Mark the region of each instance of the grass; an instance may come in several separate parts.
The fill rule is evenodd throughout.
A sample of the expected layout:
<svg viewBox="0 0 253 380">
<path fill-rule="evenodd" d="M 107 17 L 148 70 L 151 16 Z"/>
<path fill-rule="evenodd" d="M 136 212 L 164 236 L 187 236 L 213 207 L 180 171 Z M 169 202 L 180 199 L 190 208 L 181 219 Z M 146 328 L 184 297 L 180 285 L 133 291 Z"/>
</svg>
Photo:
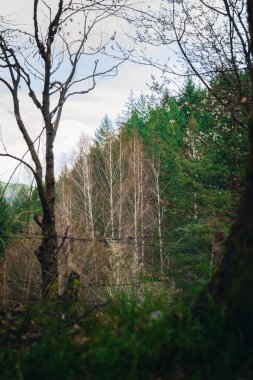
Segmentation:
<svg viewBox="0 0 253 380">
<path fill-rule="evenodd" d="M 96 307 L 89 307 L 77 304 L 65 308 L 58 304 L 36 308 L 24 311 L 17 309 L 10 312 L 2 313 L 0 327 L 0 379 L 7 380 L 42 380 L 47 379 L 76 380 L 81 379 L 126 380 L 173 379 L 212 380 L 253 379 L 253 350 L 251 345 L 245 346 L 238 331 L 228 324 L 225 311 L 213 310 L 208 322 L 203 323 L 195 318 L 180 305 L 171 306 L 161 297 L 149 297 L 141 302 L 120 293 L 117 297 L 109 298 L 107 303 Z"/>
</svg>

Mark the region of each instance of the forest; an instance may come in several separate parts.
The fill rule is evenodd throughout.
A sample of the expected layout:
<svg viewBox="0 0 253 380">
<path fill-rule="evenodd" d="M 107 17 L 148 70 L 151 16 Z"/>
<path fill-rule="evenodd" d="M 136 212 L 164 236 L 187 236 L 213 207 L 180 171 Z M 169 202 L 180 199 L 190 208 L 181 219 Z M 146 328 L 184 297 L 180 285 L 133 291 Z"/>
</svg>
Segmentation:
<svg viewBox="0 0 253 380">
<path fill-rule="evenodd" d="M 33 14 L 33 31 L 24 31 L 0 15 L 0 82 L 11 94 L 16 125 L 26 143 L 27 153 L 22 156 L 14 156 L 1 138 L 0 158 L 11 158 L 31 174 L 29 183 L 14 183 L 12 177 L 0 184 L 0 380 L 47 379 L 146 379 L 200 379 L 249 380 L 253 378 L 253 258 L 253 111 L 252 104 L 253 82 L 253 4 L 252 0 L 180 1 L 145 2 L 139 7 L 128 1 L 58 1 L 53 5 L 45 1 L 33 0 L 32 4 Z M 150 90 L 136 98 L 131 91 L 120 116 L 113 121 L 106 113 L 92 138 L 83 132 L 76 147 L 57 175 L 55 167 L 54 140 L 59 130 L 64 105 L 70 96 L 84 96 L 95 88 L 100 77 L 116 75 L 120 65 L 132 59 L 136 64 L 153 66 L 162 72 L 159 83 L 153 75 Z M 139 52 L 138 57 L 122 44 L 115 33 L 96 48 L 86 48 L 87 41 L 94 42 L 93 29 L 112 17 L 124 20 L 136 33 L 133 38 L 136 45 L 164 46 L 170 56 L 170 44 L 176 47 L 179 62 L 176 67 Z M 35 139 L 28 124 L 22 117 L 21 86 L 26 88 L 29 99 L 41 115 L 42 127 Z M 71 25 L 80 25 L 80 14 L 84 19 L 84 29 L 75 36 Z M 90 74 L 82 73 L 84 58 L 93 66 Z M 42 9 L 49 14 L 46 27 L 39 22 Z M 177 75 L 181 81 L 177 92 L 172 82 Z M 99 67 L 102 58 L 106 66 Z"/>
</svg>

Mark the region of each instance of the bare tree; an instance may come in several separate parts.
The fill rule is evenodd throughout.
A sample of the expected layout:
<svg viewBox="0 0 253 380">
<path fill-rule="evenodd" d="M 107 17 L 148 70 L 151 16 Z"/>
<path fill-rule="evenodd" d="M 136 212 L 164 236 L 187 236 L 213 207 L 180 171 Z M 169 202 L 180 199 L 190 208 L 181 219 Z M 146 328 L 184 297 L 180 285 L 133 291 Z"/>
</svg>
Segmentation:
<svg viewBox="0 0 253 380">
<path fill-rule="evenodd" d="M 206 1 L 200 0 L 196 2 L 188 2 L 182 1 L 177 6 L 173 1 L 172 20 L 172 24 L 173 34 L 175 38 L 181 54 L 187 66 L 188 73 L 196 77 L 209 91 L 218 102 L 232 117 L 232 122 L 245 126 L 247 122 L 247 117 L 252 99 L 252 95 L 249 91 L 248 81 L 250 76 L 248 74 L 251 67 L 249 36 L 247 25 L 247 21 L 246 1 L 236 0 L 226 0 Z"/>
<path fill-rule="evenodd" d="M 93 171 L 90 152 L 91 142 L 89 138 L 82 136 L 79 143 L 79 150 L 77 153 L 71 174 L 71 181 L 73 189 L 73 200 L 74 206 L 73 206 L 75 215 L 77 215 L 80 222 L 87 235 L 87 237 L 93 240 L 95 239 L 95 221 L 93 207 L 94 209 L 93 192 L 94 181 L 93 176 Z"/>
<path fill-rule="evenodd" d="M 160 159 L 156 160 L 153 160 L 152 165 L 154 180 L 154 191 L 156 198 L 156 202 L 157 224 L 157 229 L 159 241 L 160 266 L 160 272 L 162 276 L 164 274 L 165 264 L 165 257 L 163 243 L 162 229 L 163 217 L 162 196 L 161 198 L 162 192 L 160 182 L 161 169 L 160 166 Z"/>
<path fill-rule="evenodd" d="M 6 149 L 0 156 L 10 157 L 23 164 L 31 170 L 35 179 L 42 207 L 42 219 L 34 217 L 42 232 L 42 240 L 36 252 L 42 271 L 42 294 L 45 298 L 50 290 L 50 285 L 57 277 L 57 257 L 59 249 L 57 239 L 55 215 L 55 190 L 54 145 L 65 102 L 72 96 L 86 94 L 95 88 L 98 77 L 116 75 L 119 66 L 130 56 L 130 51 L 122 50 L 116 38 L 116 32 L 112 30 L 108 35 L 100 35 L 99 28 L 108 18 L 123 17 L 128 0 L 118 1 L 71 1 L 59 0 L 57 5 L 41 0 L 33 0 L 33 27 L 31 31 L 24 31 L 1 19 L 0 30 L 0 64 L 1 74 L 0 81 L 9 91 L 12 97 L 14 114 L 18 128 L 25 142 L 32 161 L 25 160 L 26 153 L 23 157 L 17 157 L 9 153 Z M 25 88 L 33 104 L 38 110 L 42 118 L 43 125 L 37 139 L 32 137 L 33 120 L 29 125 L 25 123 L 22 114 L 22 106 L 20 102 L 21 88 Z M 45 134 L 45 164 L 41 158 L 38 149 L 40 140 Z M 100 67 L 100 57 L 111 53 L 111 59 L 104 62 L 104 67 Z M 84 72 L 85 62 L 91 72 Z"/>
<path fill-rule="evenodd" d="M 146 42 L 155 46 L 162 47 L 168 51 L 167 60 L 144 56 L 144 62 L 162 70 L 163 74 L 163 85 L 171 83 L 174 90 L 176 86 L 181 87 L 182 81 L 178 78 L 193 77 L 200 83 L 207 88 L 219 106 L 219 113 L 223 112 L 231 118 L 231 123 L 235 123 L 245 129 L 247 124 L 247 117 L 252 99 L 252 94 L 249 88 L 249 74 L 252 64 L 250 56 L 250 42 L 247 24 L 246 0 L 169 0 L 163 2 L 161 6 L 156 12 L 152 9 L 148 12 L 144 12 L 137 18 L 138 32 L 137 39 L 142 42 Z M 154 81 L 155 88 L 159 87 L 159 83 Z"/>
<path fill-rule="evenodd" d="M 115 131 L 110 120 L 107 115 L 102 119 L 101 126 L 96 135 L 96 140 L 93 149 L 94 170 L 98 175 L 100 179 L 97 185 L 97 193 L 103 201 L 101 213 L 101 218 L 103 222 L 104 237 L 114 239 L 115 237 L 115 206 L 116 184 L 118 177 L 118 169 L 116 164 L 117 160 L 115 156 L 119 154 L 115 150 L 115 146 L 117 142 Z"/>
</svg>

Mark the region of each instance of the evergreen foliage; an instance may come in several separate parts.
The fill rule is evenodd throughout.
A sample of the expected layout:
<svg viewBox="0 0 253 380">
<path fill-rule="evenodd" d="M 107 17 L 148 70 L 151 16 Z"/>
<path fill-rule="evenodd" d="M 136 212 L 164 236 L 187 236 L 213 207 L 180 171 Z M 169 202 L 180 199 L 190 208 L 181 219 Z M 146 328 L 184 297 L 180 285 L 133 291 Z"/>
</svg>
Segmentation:
<svg viewBox="0 0 253 380">
<path fill-rule="evenodd" d="M 2 190 L 4 190 L 0 185 L 0 194 L 2 194 L 0 202 L 0 256 L 3 256 L 7 242 L 11 243 L 15 239 L 15 235 L 19 233 L 25 233 L 29 224 L 33 221 L 34 215 L 40 215 L 41 211 L 40 201 L 38 197 L 37 190 L 24 185 L 20 185 L 12 197 L 6 197 Z"/>
<path fill-rule="evenodd" d="M 78 234 L 90 238 L 104 239 L 115 242 L 118 248 L 106 247 L 106 256 L 111 249 L 110 265 L 117 259 L 127 267 L 133 278 L 138 274 L 142 279 L 156 278 L 165 279 L 179 291 L 183 300 L 188 303 L 210 278 L 222 259 L 223 243 L 236 212 L 235 208 L 239 198 L 243 172 L 247 157 L 247 134 L 226 112 L 222 113 L 216 100 L 209 91 L 196 86 L 190 78 L 186 83 L 182 94 L 179 98 L 172 97 L 167 90 L 158 102 L 143 95 L 137 100 L 131 95 L 127 115 L 116 130 L 106 114 L 92 143 L 82 142 L 73 167 L 64 177 L 72 190 L 72 223 L 78 227 Z M 213 85 L 217 87 L 220 80 L 218 76 Z M 118 272 L 121 264 L 114 262 Z"/>
</svg>

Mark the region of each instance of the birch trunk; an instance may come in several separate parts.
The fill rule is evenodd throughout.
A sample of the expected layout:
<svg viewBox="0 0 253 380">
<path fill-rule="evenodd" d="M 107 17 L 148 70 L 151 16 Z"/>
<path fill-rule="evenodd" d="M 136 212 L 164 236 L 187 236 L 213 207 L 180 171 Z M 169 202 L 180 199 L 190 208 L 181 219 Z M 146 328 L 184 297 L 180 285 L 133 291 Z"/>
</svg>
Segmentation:
<svg viewBox="0 0 253 380">
<path fill-rule="evenodd" d="M 162 221 L 163 215 L 161 201 L 160 177 L 160 175 L 159 168 L 157 168 L 156 169 L 156 164 L 153 160 L 153 170 L 155 182 L 155 189 L 157 205 L 157 227 L 159 246 L 160 266 L 160 272 L 162 276 L 164 273 L 164 255 L 163 248 L 162 227 Z M 159 167 L 159 163 L 157 166 Z"/>
</svg>

